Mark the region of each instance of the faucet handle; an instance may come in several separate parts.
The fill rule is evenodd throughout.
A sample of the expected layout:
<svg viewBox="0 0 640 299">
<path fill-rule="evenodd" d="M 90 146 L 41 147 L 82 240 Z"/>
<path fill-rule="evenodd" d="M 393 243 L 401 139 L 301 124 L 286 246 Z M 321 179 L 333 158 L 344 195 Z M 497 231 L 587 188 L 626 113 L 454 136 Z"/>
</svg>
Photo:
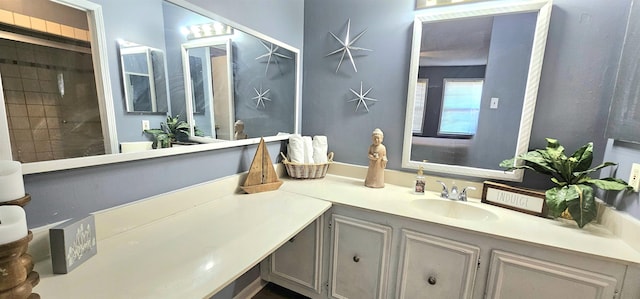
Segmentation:
<svg viewBox="0 0 640 299">
<path fill-rule="evenodd" d="M 470 186 L 463 188 L 463 189 L 460 193 L 458 197 L 458 200 L 463 201 L 467 201 L 467 195 L 466 191 L 469 190 L 476 190 L 476 188 L 471 186 Z"/>
<path fill-rule="evenodd" d="M 447 187 L 445 183 L 441 181 L 436 181 L 441 184 L 443 188 L 441 192 L 441 198 L 447 198 L 449 197 L 449 193 Z"/>
</svg>

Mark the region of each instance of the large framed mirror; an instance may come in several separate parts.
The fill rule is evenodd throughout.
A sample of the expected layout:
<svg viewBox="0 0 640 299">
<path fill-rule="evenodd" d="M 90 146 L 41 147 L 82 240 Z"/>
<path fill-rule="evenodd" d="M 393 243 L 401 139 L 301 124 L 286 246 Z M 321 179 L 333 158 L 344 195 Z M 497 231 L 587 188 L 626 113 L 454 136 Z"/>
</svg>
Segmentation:
<svg viewBox="0 0 640 299">
<path fill-rule="evenodd" d="M 426 171 L 445 174 L 514 181 L 522 181 L 522 170 L 506 172 L 499 167 L 499 162 L 527 151 L 535 106 L 552 4 L 546 0 L 529 0 L 525 1 L 490 1 L 433 8 L 417 13 L 414 23 L 402 160 L 403 167 L 414 169 L 423 166 Z"/>
<path fill-rule="evenodd" d="M 153 0 L 127 3 L 127 10 L 122 9 L 123 2 L 102 0 L 17 0 L 8 2 L 9 8 L 3 6 L 5 2 L 0 3 L 0 9 L 10 11 L 17 8 L 16 13 L 59 23 L 63 30 L 52 39 L 49 32 L 35 32 L 49 40 L 71 44 L 70 48 L 79 58 L 58 59 L 65 65 L 25 61 L 24 64 L 50 65 L 47 71 L 34 71 L 29 74 L 48 74 L 46 93 L 34 94 L 31 90 L 19 91 L 7 89 L 16 86 L 11 75 L 0 74 L 3 84 L 0 94 L 0 159 L 23 161 L 23 174 L 29 174 L 158 157 L 256 144 L 263 135 L 267 142 L 287 139 L 287 133 L 278 136 L 278 132 L 297 133 L 299 129 L 299 108 L 301 80 L 300 51 L 296 48 L 257 31 L 221 17 L 184 0 Z M 260 83 L 230 80 L 229 87 L 234 98 L 227 109 L 219 108 L 217 112 L 227 112 L 201 127 L 209 127 L 212 136 L 217 127 L 219 134 L 194 145 L 137 152 L 120 153 L 120 144 L 150 141 L 152 137 L 141 132 L 147 123 L 152 128 L 159 128 L 169 114 L 191 122 L 191 115 L 206 115 L 206 109 L 187 113 L 187 106 L 181 52 L 181 45 L 193 41 L 181 29 L 196 24 L 204 24 L 203 20 L 220 21 L 232 28 L 233 34 L 242 34 L 289 51 L 291 58 L 286 96 L 279 96 L 281 104 L 291 108 L 287 113 L 286 127 L 280 126 L 281 117 L 260 112 L 261 117 L 247 127 L 269 128 L 269 119 L 274 119 L 276 124 L 268 131 L 256 132 L 243 140 L 232 140 L 232 121 L 242 118 L 233 115 L 239 105 L 251 105 L 253 88 Z M 38 119 L 23 119 L 30 104 L 24 99 L 27 92 L 43 106 L 58 102 L 84 109 L 85 104 L 72 100 L 75 93 L 96 104 L 93 110 L 60 109 L 67 114 L 57 114 L 51 107 L 33 107 Z M 135 50 L 121 48 L 117 40 L 125 40 L 146 47 L 136 69 L 123 68 L 120 54 Z M 230 61 L 234 73 L 240 73 L 252 67 L 264 69 L 265 62 L 254 57 L 249 61 Z M 235 43 L 236 37 L 230 35 L 229 54 L 247 51 Z M 150 79 L 164 68 L 166 83 Z M 82 74 L 92 72 L 96 76 L 78 76 L 61 71 L 70 68 Z M 154 60 L 161 52 L 164 56 L 164 67 L 154 65 Z M 123 82 L 133 82 L 129 93 L 135 95 L 129 100 Z M 60 131 L 67 129 L 78 136 L 68 139 Z M 29 135 L 15 133 L 14 129 L 29 131 Z M 18 28 L 20 32 L 38 30 L 33 28 Z M 168 93 L 166 103 L 157 96 Z M 254 80 L 264 79 L 268 75 L 263 73 Z M 78 25 L 64 23 L 79 19 Z M 38 153 L 36 149 L 46 149 L 48 153 Z M 10 58 L 9 65 L 14 65 L 14 58 Z M 84 79 L 77 84 L 72 79 Z M 150 100 L 155 91 L 156 101 Z M 78 64 L 69 68 L 73 60 Z M 42 140 L 53 136 L 56 140 Z M 136 100 L 136 91 L 141 95 Z"/>
</svg>

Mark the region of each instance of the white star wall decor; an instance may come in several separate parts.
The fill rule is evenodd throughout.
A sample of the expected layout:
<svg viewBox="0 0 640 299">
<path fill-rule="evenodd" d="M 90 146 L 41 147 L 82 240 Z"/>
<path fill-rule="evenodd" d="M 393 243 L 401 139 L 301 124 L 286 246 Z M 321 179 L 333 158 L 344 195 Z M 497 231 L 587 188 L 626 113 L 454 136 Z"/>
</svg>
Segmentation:
<svg viewBox="0 0 640 299">
<path fill-rule="evenodd" d="M 342 52 L 341 58 L 339 63 L 336 69 L 336 73 L 337 73 L 342 63 L 347 55 L 349 60 L 350 60 L 355 72 L 357 72 L 357 70 L 353 56 L 352 51 L 356 50 L 369 51 L 373 50 L 359 47 L 355 47 L 354 43 L 368 30 L 366 29 L 352 39 L 350 37 L 350 19 L 348 19 L 346 34 L 343 41 L 331 32 L 329 32 L 341 45 L 342 47 L 330 53 L 325 56 L 326 57 Z"/>
<path fill-rule="evenodd" d="M 272 60 L 273 60 L 276 65 L 278 65 L 278 58 L 288 59 L 292 59 L 293 58 L 283 54 L 277 52 L 279 48 L 279 46 L 274 46 L 271 42 L 269 47 L 261 40 L 260 39 L 260 43 L 264 46 L 267 51 L 268 52 L 260 56 L 256 57 L 256 60 L 266 57 L 268 57 L 266 65 L 265 74 L 266 75 L 268 71 L 269 66 Z"/>
<path fill-rule="evenodd" d="M 269 89 L 263 91 L 263 89 L 261 85 L 259 92 L 258 89 L 254 88 L 255 93 L 256 91 L 257 96 L 252 98 L 254 100 L 256 100 L 256 108 L 259 108 L 260 104 L 261 104 L 263 108 L 266 108 L 264 100 L 265 101 L 271 101 L 271 99 L 265 96 L 271 90 Z"/>
<path fill-rule="evenodd" d="M 372 89 L 373 88 L 369 88 L 366 92 L 363 92 L 363 84 L 362 81 L 360 85 L 360 89 L 359 93 L 354 90 L 350 88 L 350 90 L 353 94 L 357 96 L 357 98 L 352 99 L 347 102 L 352 102 L 356 101 L 358 102 L 355 110 L 357 112 L 359 107 L 362 105 L 366 110 L 366 112 L 369 112 L 369 108 L 366 102 L 367 100 L 370 101 L 377 102 L 378 100 L 376 99 L 367 97 L 367 96 Z"/>
</svg>

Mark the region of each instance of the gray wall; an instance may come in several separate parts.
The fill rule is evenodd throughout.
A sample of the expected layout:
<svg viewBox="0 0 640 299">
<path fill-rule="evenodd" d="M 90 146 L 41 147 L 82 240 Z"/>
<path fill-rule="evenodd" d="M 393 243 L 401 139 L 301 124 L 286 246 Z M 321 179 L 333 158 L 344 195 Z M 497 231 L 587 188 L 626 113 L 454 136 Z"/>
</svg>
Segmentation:
<svg viewBox="0 0 640 299">
<path fill-rule="evenodd" d="M 401 158 L 409 64 L 413 8 L 414 0 L 391 1 L 379 0 L 306 0 L 305 5 L 305 70 L 304 80 L 303 99 L 303 135 L 323 134 L 328 135 L 330 150 L 335 152 L 335 160 L 360 165 L 367 165 L 366 153 L 372 130 L 379 126 L 384 132 L 389 161 L 388 168 L 401 170 Z M 546 146 L 545 137 L 556 137 L 571 152 L 590 141 L 595 142 L 596 163 L 602 161 L 606 144 L 604 132 L 631 0 L 618 1 L 578 0 L 554 0 L 552 16 L 530 145 L 534 149 Z M 353 72 L 348 63 L 336 74 L 335 70 L 339 57 L 324 55 L 340 47 L 329 34 L 329 30 L 341 38 L 350 17 L 352 37 L 363 30 L 369 29 L 357 42 L 356 46 L 373 49 L 356 58 L 358 73 Z M 361 80 L 366 88 L 374 87 L 369 96 L 379 100 L 371 109 L 370 113 L 354 112 L 354 106 L 346 101 L 352 98 L 348 88 L 357 88 Z M 549 188 L 552 184 L 548 178 L 527 172 L 521 185 L 533 188 Z"/>
<path fill-rule="evenodd" d="M 608 137 L 614 137 L 626 140 L 635 141 L 636 143 L 609 140 L 605 156 L 605 161 L 612 161 L 618 163 L 617 168 L 613 168 L 611 174 L 603 171 L 603 175 L 612 175 L 625 180 L 629 179 L 632 163 L 640 163 L 640 139 L 640 120 L 637 116 L 640 111 L 638 95 L 640 91 L 637 83 L 640 78 L 640 68 L 638 68 L 638 55 L 640 47 L 640 4 L 639 0 L 634 0 L 630 16 L 625 43 L 623 50 L 614 98 L 616 102 L 615 108 L 612 107 L 609 117 Z M 623 194 L 610 193 L 604 198 L 608 203 L 613 205 L 620 210 L 627 211 L 636 218 L 640 219 L 640 194 L 634 192 Z"/>
<path fill-rule="evenodd" d="M 626 181 L 629 179 L 632 163 L 640 163 L 640 144 L 634 143 L 629 143 L 621 141 L 616 141 L 609 139 L 604 160 L 618 163 L 618 167 L 611 167 L 602 171 L 602 176 L 612 176 L 620 178 Z M 636 218 L 640 219 L 640 194 L 635 192 L 621 193 L 623 192 L 607 192 L 601 198 L 609 204 L 614 206 L 619 210 L 626 211 Z"/>
</svg>

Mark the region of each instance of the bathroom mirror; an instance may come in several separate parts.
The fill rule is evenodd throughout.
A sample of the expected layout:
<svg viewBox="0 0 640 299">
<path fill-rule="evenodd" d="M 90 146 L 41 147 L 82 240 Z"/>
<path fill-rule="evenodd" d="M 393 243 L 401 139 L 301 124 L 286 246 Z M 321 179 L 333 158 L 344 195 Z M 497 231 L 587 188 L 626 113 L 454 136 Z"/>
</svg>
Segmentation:
<svg viewBox="0 0 640 299">
<path fill-rule="evenodd" d="M 122 83 L 124 93 L 126 112 L 152 112 L 164 114 L 168 112 L 168 101 L 167 82 L 165 74 L 165 64 L 164 54 L 162 50 L 157 49 L 124 40 L 118 40 L 119 53 L 121 65 Z"/>
<path fill-rule="evenodd" d="M 63 23 L 70 18 L 69 13 L 52 9 L 42 9 L 44 3 L 59 5 L 79 11 L 78 19 L 85 20 L 84 31 L 86 44 L 90 45 L 91 56 L 82 61 L 82 67 L 92 67 L 97 77 L 91 83 L 77 88 L 66 85 L 70 78 L 65 73 L 60 80 L 54 75 L 51 80 L 51 93 L 60 93 L 58 86 L 65 86 L 65 98 L 76 92 L 85 92 L 88 86 L 96 89 L 97 96 L 91 98 L 98 103 L 95 113 L 77 115 L 83 117 L 79 121 L 96 129 L 97 133 L 91 133 L 91 151 L 81 149 L 89 143 L 87 137 L 63 143 L 63 145 L 74 145 L 80 154 L 72 158 L 51 155 L 45 160 L 26 160 L 23 164 L 23 174 L 36 173 L 158 157 L 246 145 L 259 143 L 259 136 L 264 136 L 267 142 L 287 139 L 287 134 L 276 136 L 278 132 L 297 133 L 299 126 L 299 105 L 301 80 L 298 49 L 254 30 L 220 17 L 211 12 L 183 0 L 154 0 L 129 2 L 125 11 L 120 1 L 95 0 L 23 0 L 17 6 L 30 11 L 47 14 Z M 201 20 L 217 20 L 234 27 L 234 34 L 238 32 L 277 46 L 292 53 L 291 71 L 284 70 L 291 75 L 286 96 L 272 96 L 282 101 L 277 104 L 291 107 L 285 121 L 262 110 L 249 127 L 271 128 L 263 135 L 257 130 L 247 140 L 219 142 L 131 153 L 120 154 L 119 144 L 125 142 L 149 141 L 149 136 L 142 133 L 142 125 L 146 119 L 152 128 L 158 127 L 166 118 L 162 105 L 156 104 L 157 112 L 127 112 L 122 79 L 122 69 L 117 40 L 122 39 L 162 51 L 164 55 L 169 97 L 166 104 L 167 114 L 180 115 L 187 120 L 184 81 L 181 53 L 181 45 L 189 41 L 181 29 L 188 25 L 204 23 L 195 21 L 196 17 Z M 265 76 L 279 76 L 270 69 L 268 74 L 264 73 L 265 62 L 255 56 L 249 61 L 233 64 L 233 72 L 242 72 L 250 66 L 263 69 L 262 76 L 254 78 L 253 82 L 232 82 L 235 88 L 234 105 L 255 105 L 253 90 Z M 0 105 L 0 120 L 4 123 L 0 132 L 0 159 L 17 159 L 13 154 L 18 150 L 10 140 L 13 133 L 8 131 L 9 118 L 4 105 Z M 71 128 L 77 128 L 75 121 L 65 123 Z M 234 52 L 245 50 L 232 45 Z M 5 91 L 0 95 L 5 101 L 8 97 Z M 177 13 L 170 16 L 167 7 Z M 100 119 L 100 123 L 86 122 Z M 154 55 L 151 49 L 152 61 Z"/>
<path fill-rule="evenodd" d="M 181 11 L 181 23 L 175 25 L 189 30 L 183 30 L 187 37 L 182 46 L 182 62 L 184 81 L 184 91 L 187 120 L 191 126 L 191 141 L 207 143 L 233 139 L 233 124 L 237 121 L 244 122 L 244 132 L 250 137 L 272 136 L 282 133 L 294 133 L 296 125 L 297 61 L 298 53 L 289 47 L 237 29 L 226 29 L 227 23 L 193 13 Z M 165 13 L 175 10 L 175 5 L 166 4 Z M 172 98 L 179 97 L 175 92 Z"/>
<path fill-rule="evenodd" d="M 417 14 L 414 23 L 402 160 L 402 167 L 416 169 L 422 165 L 426 171 L 447 174 L 515 181 L 522 181 L 522 170 L 506 172 L 499 167 L 500 162 L 527 151 L 550 17 L 551 3 L 545 0 L 525 1 L 491 1 L 433 8 Z"/>
<path fill-rule="evenodd" d="M 214 140 L 233 140 L 233 124 L 235 120 L 234 104 L 233 67 L 232 40 L 226 36 L 221 38 L 208 38 L 187 43 L 182 45 L 182 49 L 185 83 L 186 98 L 191 100 L 187 102 L 187 113 L 192 116 L 190 120 L 191 126 L 191 136 L 205 137 Z"/>
</svg>

